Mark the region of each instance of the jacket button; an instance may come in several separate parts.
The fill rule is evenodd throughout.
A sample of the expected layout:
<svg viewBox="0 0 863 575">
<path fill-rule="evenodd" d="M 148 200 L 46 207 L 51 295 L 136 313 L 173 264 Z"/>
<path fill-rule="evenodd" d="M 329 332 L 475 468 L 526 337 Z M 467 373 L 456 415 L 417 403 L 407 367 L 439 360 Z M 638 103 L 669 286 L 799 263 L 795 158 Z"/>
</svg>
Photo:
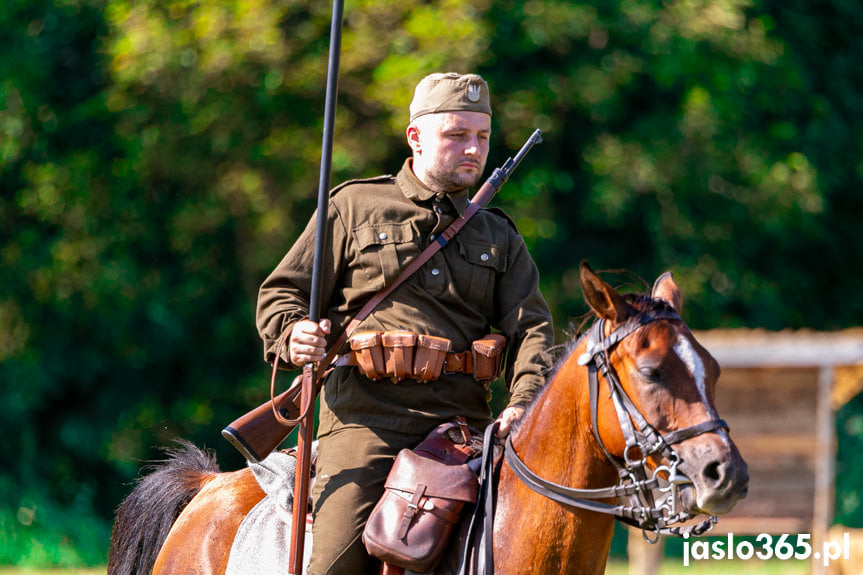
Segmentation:
<svg viewBox="0 0 863 575">
<path fill-rule="evenodd" d="M 438 268 L 434 268 L 430 271 L 433 276 L 437 276 L 440 274 L 440 270 Z"/>
<path fill-rule="evenodd" d="M 481 261 L 485 262 L 489 260 L 489 255 L 486 253 L 482 253 L 480 257 Z"/>
<path fill-rule="evenodd" d="M 388 237 L 387 233 L 383 232 L 381 232 L 378 237 L 379 237 L 380 240 L 386 240 Z"/>
</svg>

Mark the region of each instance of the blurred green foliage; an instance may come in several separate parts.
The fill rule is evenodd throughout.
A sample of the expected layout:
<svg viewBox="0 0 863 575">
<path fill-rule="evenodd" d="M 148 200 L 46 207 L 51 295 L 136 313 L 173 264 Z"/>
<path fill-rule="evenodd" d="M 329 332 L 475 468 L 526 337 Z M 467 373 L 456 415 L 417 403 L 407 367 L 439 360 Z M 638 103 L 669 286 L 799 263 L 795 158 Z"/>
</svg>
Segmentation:
<svg viewBox="0 0 863 575">
<path fill-rule="evenodd" d="M 838 521 L 858 527 L 863 526 L 863 490 L 859 487 L 863 476 L 863 457 L 859 457 L 863 450 L 863 394 L 859 394 L 839 410 L 836 417 L 837 425 L 837 446 L 836 481 L 835 489 L 837 494 L 835 513 Z"/>
<path fill-rule="evenodd" d="M 266 397 L 266 369 L 252 318 L 257 286 L 282 255 L 315 206 L 330 14 L 330 3 L 293 0 L 5 0 L 0 16 L 0 388 L 7 437 L 0 445 L 0 563 L 89 564 L 102 562 L 111 516 L 142 463 L 177 435 L 216 449 L 225 469 L 243 464 L 218 434 L 221 427 Z M 544 275 L 543 288 L 561 327 L 584 311 L 577 282 L 577 262 L 587 257 L 595 268 L 626 268 L 650 280 L 666 268 L 674 271 L 686 297 L 685 316 L 693 328 L 740 327 L 835 329 L 863 324 L 863 298 L 856 297 L 863 254 L 859 222 L 863 209 L 863 71 L 856 59 L 863 51 L 863 6 L 841 0 L 807 3 L 797 0 L 635 0 L 583 2 L 556 0 L 348 0 L 345 13 L 333 181 L 397 170 L 408 152 L 403 134 L 412 87 L 426 73 L 443 70 L 478 71 L 490 82 L 495 108 L 491 163 L 498 166 L 538 126 L 546 138 L 495 200 L 516 219 Z M 839 480 L 839 520 L 861 524 L 859 480 Z M 863 437 L 858 400 L 840 420 L 840 446 Z"/>
</svg>

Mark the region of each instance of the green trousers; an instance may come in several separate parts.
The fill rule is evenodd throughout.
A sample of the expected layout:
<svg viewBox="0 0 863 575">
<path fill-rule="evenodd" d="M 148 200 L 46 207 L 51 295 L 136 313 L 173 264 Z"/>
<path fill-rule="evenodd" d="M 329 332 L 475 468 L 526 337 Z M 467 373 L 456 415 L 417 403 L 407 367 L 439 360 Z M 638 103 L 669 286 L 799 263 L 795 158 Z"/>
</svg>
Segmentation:
<svg viewBox="0 0 863 575">
<path fill-rule="evenodd" d="M 378 573 L 380 563 L 367 555 L 361 536 L 369 514 L 383 493 L 386 478 L 399 451 L 406 448 L 413 448 L 425 438 L 426 434 L 419 435 L 357 426 L 349 426 L 319 437 L 316 481 L 313 492 L 314 502 L 313 547 L 308 573 L 312 575 L 357 575 Z"/>
</svg>

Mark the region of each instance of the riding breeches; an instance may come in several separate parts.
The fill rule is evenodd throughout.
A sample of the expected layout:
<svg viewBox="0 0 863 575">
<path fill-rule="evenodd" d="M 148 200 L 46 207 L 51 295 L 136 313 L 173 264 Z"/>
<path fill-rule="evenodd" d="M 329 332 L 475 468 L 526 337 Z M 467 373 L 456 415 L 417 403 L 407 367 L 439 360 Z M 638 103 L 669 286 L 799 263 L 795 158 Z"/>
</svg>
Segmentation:
<svg viewBox="0 0 863 575">
<path fill-rule="evenodd" d="M 376 573 L 380 563 L 367 555 L 361 536 L 369 514 L 383 493 L 386 478 L 399 451 L 406 448 L 413 448 L 425 438 L 426 434 L 419 435 L 357 426 L 342 427 L 319 438 L 315 486 L 313 491 L 314 501 L 313 545 L 308 574 L 313 575 L 356 575 Z"/>
</svg>

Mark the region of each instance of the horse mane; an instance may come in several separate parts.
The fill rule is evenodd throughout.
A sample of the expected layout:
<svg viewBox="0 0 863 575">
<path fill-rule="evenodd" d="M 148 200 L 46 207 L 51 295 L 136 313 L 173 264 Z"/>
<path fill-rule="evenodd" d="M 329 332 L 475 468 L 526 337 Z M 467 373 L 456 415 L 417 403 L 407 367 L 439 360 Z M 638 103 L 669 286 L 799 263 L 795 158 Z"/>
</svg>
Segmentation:
<svg viewBox="0 0 863 575">
<path fill-rule="evenodd" d="M 176 448 L 162 448 L 167 459 L 152 462 L 145 468 L 134 489 L 118 508 L 111 538 L 107 570 L 109 575 L 134 575 L 151 573 L 158 553 L 174 522 L 181 512 L 202 487 L 201 477 L 220 472 L 213 450 L 201 450 L 190 442 L 178 439 Z"/>
</svg>

